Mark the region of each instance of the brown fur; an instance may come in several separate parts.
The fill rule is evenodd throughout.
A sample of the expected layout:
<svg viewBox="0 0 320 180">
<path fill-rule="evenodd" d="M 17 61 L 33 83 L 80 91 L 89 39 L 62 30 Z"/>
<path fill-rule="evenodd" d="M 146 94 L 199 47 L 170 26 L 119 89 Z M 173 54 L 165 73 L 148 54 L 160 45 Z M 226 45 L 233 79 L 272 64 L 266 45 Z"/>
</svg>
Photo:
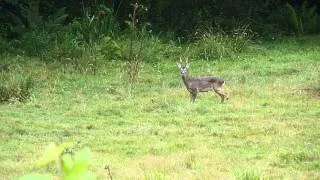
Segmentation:
<svg viewBox="0 0 320 180">
<path fill-rule="evenodd" d="M 188 67 L 189 67 L 188 63 L 184 63 L 182 66 L 182 62 L 180 58 L 180 63 L 177 63 L 181 73 L 182 79 L 186 87 L 190 94 L 191 102 L 195 102 L 195 100 L 199 92 L 204 92 L 213 91 L 219 95 L 221 99 L 221 103 L 223 103 L 225 99 L 228 100 L 228 96 L 226 92 L 224 92 L 223 87 L 224 83 L 225 83 L 223 79 L 216 77 L 211 76 L 195 77 L 190 77 L 188 74 Z"/>
</svg>

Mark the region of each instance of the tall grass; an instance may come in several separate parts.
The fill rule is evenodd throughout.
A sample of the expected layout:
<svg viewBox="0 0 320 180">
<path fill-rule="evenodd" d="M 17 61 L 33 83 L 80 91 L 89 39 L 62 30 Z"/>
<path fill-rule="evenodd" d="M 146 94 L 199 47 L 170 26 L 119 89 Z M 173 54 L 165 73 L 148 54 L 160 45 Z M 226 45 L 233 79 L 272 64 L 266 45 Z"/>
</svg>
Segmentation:
<svg viewBox="0 0 320 180">
<path fill-rule="evenodd" d="M 27 100 L 29 98 L 31 89 L 33 87 L 34 81 L 29 77 L 18 80 L 10 77 L 4 76 L 3 75 L 0 79 L 2 83 L 1 82 L 0 89 L 0 103 L 5 102 L 23 102 Z"/>
<path fill-rule="evenodd" d="M 31 94 L 31 89 L 35 86 L 35 82 L 32 76 L 23 73 L 21 74 L 15 74 L 20 72 L 16 71 L 17 70 L 10 66 L 9 62 L 3 61 L 0 65 L 0 103 L 7 102 L 22 102 L 27 101 Z"/>
<path fill-rule="evenodd" d="M 212 60 L 216 59 L 220 60 L 224 58 L 234 58 L 239 53 L 245 50 L 249 43 L 252 33 L 247 26 L 240 26 L 239 28 L 235 28 L 230 32 L 226 32 L 220 29 L 209 29 L 199 33 L 198 41 L 195 45 L 195 50 L 196 50 L 195 54 L 199 57 L 206 60 Z"/>
</svg>

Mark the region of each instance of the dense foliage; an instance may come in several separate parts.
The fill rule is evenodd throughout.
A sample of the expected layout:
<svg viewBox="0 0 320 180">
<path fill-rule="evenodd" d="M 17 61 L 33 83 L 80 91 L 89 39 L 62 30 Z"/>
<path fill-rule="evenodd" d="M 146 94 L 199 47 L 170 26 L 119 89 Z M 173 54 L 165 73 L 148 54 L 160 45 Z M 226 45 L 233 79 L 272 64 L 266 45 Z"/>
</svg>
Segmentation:
<svg viewBox="0 0 320 180">
<path fill-rule="evenodd" d="M 138 17 L 152 25 L 152 30 L 156 33 L 163 33 L 174 32 L 177 36 L 190 37 L 200 29 L 207 27 L 219 27 L 229 30 L 240 25 L 247 24 L 256 32 L 263 35 L 272 34 L 288 34 L 296 31 L 295 28 L 299 28 L 297 22 L 306 27 L 300 27 L 305 29 L 307 33 L 315 33 L 320 31 L 319 20 L 317 14 L 320 10 L 315 8 L 320 5 L 320 1 L 308 0 L 304 1 L 300 0 L 247 0 L 241 1 L 223 0 L 204 0 L 200 1 L 190 0 L 179 1 L 163 0 L 145 0 L 137 2 L 147 7 L 148 12 Z M 87 23 L 101 23 L 96 25 L 95 33 L 110 33 L 111 28 L 116 28 L 119 24 L 121 29 L 126 28 L 125 23 L 128 19 L 128 15 L 132 12 L 131 4 L 136 2 L 132 0 L 127 1 L 123 0 L 111 0 L 107 1 L 97 0 L 76 1 L 76 0 L 67 1 L 29 0 L 3 0 L 0 6 L 1 37 L 15 38 L 27 31 L 33 30 L 37 27 L 42 27 L 48 23 L 52 25 L 59 23 L 64 26 L 71 23 L 81 20 L 81 22 L 90 21 Z M 115 16 L 118 20 L 110 22 L 110 16 Z M 88 37 L 83 37 L 87 40 Z"/>
</svg>

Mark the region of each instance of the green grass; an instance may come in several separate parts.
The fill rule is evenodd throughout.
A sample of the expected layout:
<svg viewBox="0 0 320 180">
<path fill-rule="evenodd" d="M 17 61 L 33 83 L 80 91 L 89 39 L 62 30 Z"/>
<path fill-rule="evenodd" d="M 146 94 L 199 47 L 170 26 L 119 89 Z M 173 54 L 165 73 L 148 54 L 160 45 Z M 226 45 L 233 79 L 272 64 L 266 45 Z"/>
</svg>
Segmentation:
<svg viewBox="0 0 320 180">
<path fill-rule="evenodd" d="M 9 72 L 13 76 L 28 75 L 33 78 L 34 83 L 29 100 L 23 103 L 14 101 L 0 105 L 0 179 L 13 179 L 31 172 L 55 171 L 48 169 L 40 169 L 34 166 L 49 142 L 77 142 L 79 147 L 89 147 L 93 152 L 92 170 L 102 180 L 107 174 L 103 168 L 105 164 L 109 165 L 113 179 L 268 179 L 320 179 L 320 91 L 320 36 L 314 36 L 299 41 L 292 39 L 254 44 L 244 53 L 234 60 L 211 61 L 195 60 L 191 61 L 191 75 L 212 74 L 222 77 L 226 80 L 226 89 L 230 94 L 230 100 L 221 105 L 219 99 L 214 93 L 201 93 L 195 104 L 189 103 L 189 95 L 183 86 L 182 81 L 175 63 L 176 59 L 164 59 L 158 63 L 147 63 L 143 66 L 138 84 L 131 97 L 127 92 L 126 85 L 122 84 L 120 63 L 114 62 L 102 63 L 96 75 L 76 72 L 68 65 L 45 64 L 35 59 L 27 59 L 23 57 L 8 57 L 6 61 L 10 62 Z"/>
</svg>

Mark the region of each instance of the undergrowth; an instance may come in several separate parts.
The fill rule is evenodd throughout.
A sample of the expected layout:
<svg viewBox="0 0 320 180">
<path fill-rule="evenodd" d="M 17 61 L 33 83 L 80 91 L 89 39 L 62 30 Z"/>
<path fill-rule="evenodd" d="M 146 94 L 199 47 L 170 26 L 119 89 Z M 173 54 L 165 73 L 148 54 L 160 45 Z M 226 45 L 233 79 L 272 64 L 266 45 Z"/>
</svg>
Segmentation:
<svg viewBox="0 0 320 180">
<path fill-rule="evenodd" d="M 23 102 L 27 100 L 30 96 L 31 94 L 31 90 L 34 86 L 34 82 L 33 77 L 17 77 L 13 75 L 9 74 L 1 73 L 0 71 L 0 82 L 1 80 L 0 89 L 0 103 L 7 102 Z"/>
<path fill-rule="evenodd" d="M 237 54 L 246 50 L 246 49 L 249 44 L 250 39 L 253 34 L 247 26 L 241 26 L 234 29 L 230 32 L 226 32 L 222 30 L 217 28 L 213 29 L 204 30 L 204 32 L 199 31 L 198 39 L 194 49 L 197 52 L 191 52 L 196 54 L 199 58 L 207 60 L 221 60 L 224 58 L 236 58 Z"/>
</svg>

